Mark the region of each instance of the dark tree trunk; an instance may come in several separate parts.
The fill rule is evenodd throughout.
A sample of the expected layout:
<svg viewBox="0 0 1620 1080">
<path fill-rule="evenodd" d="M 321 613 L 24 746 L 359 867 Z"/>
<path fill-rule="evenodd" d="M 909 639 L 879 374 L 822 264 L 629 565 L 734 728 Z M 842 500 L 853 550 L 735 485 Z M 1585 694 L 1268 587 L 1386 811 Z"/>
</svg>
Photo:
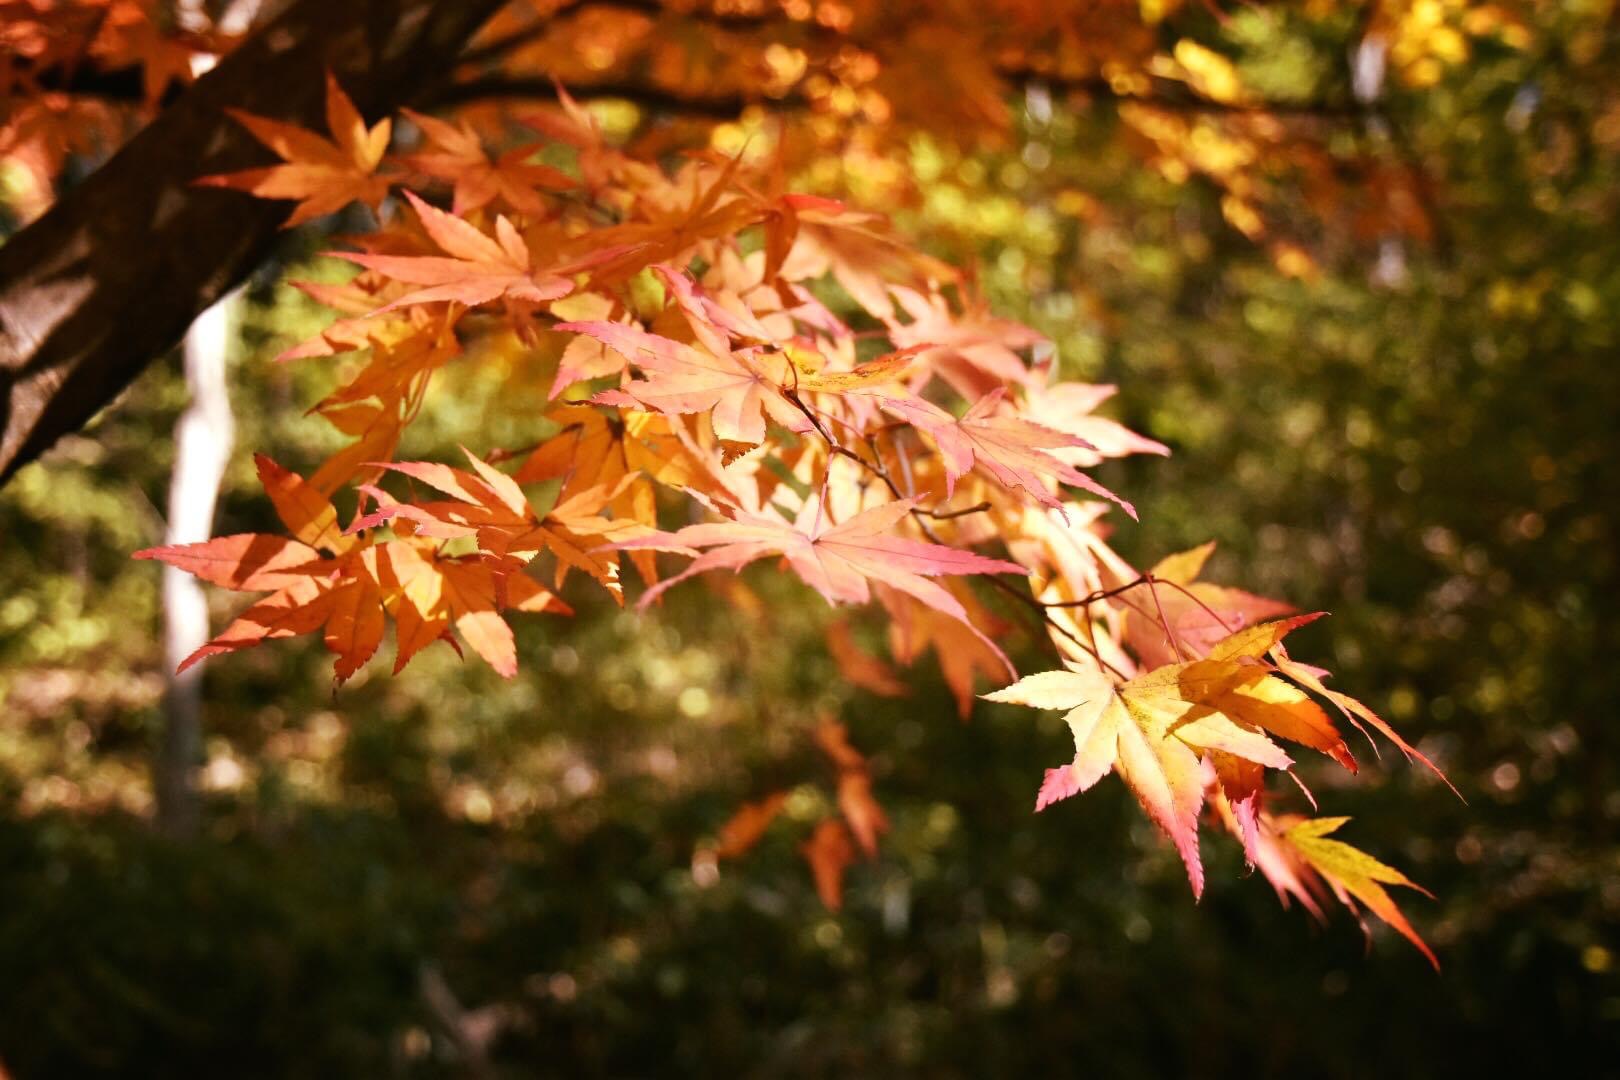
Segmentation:
<svg viewBox="0 0 1620 1080">
<path fill-rule="evenodd" d="M 469 38 L 506 0 L 300 0 L 198 81 L 104 165 L 36 221 L 0 247 L 0 483 L 108 404 L 149 364 L 181 338 L 192 319 L 248 275 L 269 249 L 292 205 L 189 184 L 195 177 L 265 164 L 275 158 L 223 112 L 231 106 L 324 129 L 324 70 L 333 70 L 362 111 L 372 118 L 392 111 L 440 82 Z"/>
</svg>

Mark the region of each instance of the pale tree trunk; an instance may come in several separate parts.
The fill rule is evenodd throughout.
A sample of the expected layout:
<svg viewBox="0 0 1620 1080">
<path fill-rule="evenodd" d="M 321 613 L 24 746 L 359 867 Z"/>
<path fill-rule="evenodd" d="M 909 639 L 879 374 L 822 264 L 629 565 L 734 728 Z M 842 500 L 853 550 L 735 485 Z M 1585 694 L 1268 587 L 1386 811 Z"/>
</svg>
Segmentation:
<svg viewBox="0 0 1620 1080">
<path fill-rule="evenodd" d="M 509 1019 L 507 1010 L 499 1004 L 471 1010 L 464 1008 L 437 965 L 426 963 L 419 968 L 419 995 L 424 1008 L 453 1055 L 461 1075 L 476 1079 L 492 1075 L 489 1049 Z"/>
<path fill-rule="evenodd" d="M 1379 139 L 1393 140 L 1397 133 L 1379 111 L 1385 84 L 1388 60 L 1388 41 L 1379 33 L 1366 33 L 1351 50 L 1351 74 L 1352 92 L 1358 103 L 1367 110 L 1367 123 L 1370 133 Z M 1377 287 L 1398 288 L 1408 279 L 1406 248 L 1399 234 L 1391 231 L 1380 238 L 1378 258 L 1369 274 L 1370 282 Z"/>
<path fill-rule="evenodd" d="M 184 369 L 191 402 L 176 424 L 174 466 L 169 495 L 166 545 L 194 543 L 210 539 L 221 481 L 233 445 L 234 425 L 226 381 L 226 363 L 234 335 L 234 312 L 239 294 L 230 294 L 196 318 L 183 343 Z M 201 747 L 201 666 L 173 675 L 175 668 L 210 637 L 207 599 L 196 578 L 169 565 L 162 572 L 166 670 L 170 673 L 165 697 L 164 726 L 154 768 L 158 821 L 161 830 L 179 839 L 193 835 L 199 820 L 195 782 Z"/>
</svg>

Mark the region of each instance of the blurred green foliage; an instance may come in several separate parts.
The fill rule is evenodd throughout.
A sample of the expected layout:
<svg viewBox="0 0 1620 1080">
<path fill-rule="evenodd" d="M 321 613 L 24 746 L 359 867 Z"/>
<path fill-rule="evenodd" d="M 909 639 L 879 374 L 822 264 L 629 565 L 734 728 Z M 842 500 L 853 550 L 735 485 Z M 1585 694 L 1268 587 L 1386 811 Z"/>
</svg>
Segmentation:
<svg viewBox="0 0 1620 1080">
<path fill-rule="evenodd" d="M 692 584 L 644 619 L 581 592 L 577 619 L 531 618 L 518 627 L 525 672 L 509 684 L 438 646 L 398 679 L 376 662 L 335 696 L 318 646 L 278 644 L 208 665 L 204 835 L 182 845 L 152 832 L 146 764 L 162 716 L 157 571 L 127 553 L 158 540 L 182 385 L 172 363 L 154 370 L 114 411 L 0 491 L 0 1058 L 15 1075 L 442 1075 L 475 1070 L 422 984 L 449 986 L 497 1075 L 832 1074 L 1203 1076 L 1494 1075 L 1517 1062 L 1620 1075 L 1620 747 L 1617 743 L 1617 506 L 1620 124 L 1614 24 L 1572 7 L 1549 12 L 1536 49 L 1484 53 L 1420 95 L 1390 90 L 1383 118 L 1336 118 L 1345 141 L 1408 154 L 1430 174 L 1440 218 L 1433 245 L 1378 234 L 1309 244 L 1318 264 L 1289 272 L 1223 223 L 1214 194 L 1156 176 L 1123 150 L 1112 111 L 1033 102 L 1011 147 L 959 159 L 919 141 L 912 159 L 930 194 L 900 220 L 944 254 L 976 258 L 994 304 L 1053 335 L 1066 375 L 1121 385 L 1115 415 L 1175 448 L 1173 459 L 1118 462 L 1101 478 L 1143 511 L 1116 544 L 1139 565 L 1214 536 L 1217 578 L 1335 613 L 1301 634 L 1296 656 L 1321 659 L 1443 764 L 1468 803 L 1389 755 L 1354 778 L 1305 769 L 1327 812 L 1353 814 L 1352 838 L 1436 892 L 1407 906 L 1443 957 L 1441 975 L 1384 932 L 1369 955 L 1348 919 L 1319 930 L 1243 872 L 1232 844 L 1209 840 L 1213 887 L 1195 907 L 1170 852 L 1114 783 L 1037 817 L 1027 812 L 1042 768 L 1066 753 L 1057 718 L 983 706 L 963 725 L 928 659 L 909 699 L 880 700 L 843 686 L 819 642 L 825 609 L 769 570 L 744 578 L 762 601 L 753 615 Z M 319 363 L 270 364 L 278 344 L 318 326 L 319 311 L 268 280 L 250 290 L 233 378 L 239 442 L 305 469 L 330 448 L 319 425 L 295 417 L 333 378 Z M 842 716 L 895 823 L 878 860 L 854 868 L 843 913 L 822 910 L 796 848 L 831 798 L 831 774 L 805 735 L 824 712 Z M 1316 98 L 1343 61 L 1277 20 L 1239 13 L 1225 33 L 1247 76 L 1279 97 Z M 500 381 L 449 371 L 408 453 L 443 455 L 469 427 L 518 446 L 528 437 Z M 789 787 L 787 816 L 745 860 L 695 874 L 692 854 L 745 798 Z M 271 526 L 246 453 L 236 454 L 217 519 L 220 533 Z"/>
</svg>

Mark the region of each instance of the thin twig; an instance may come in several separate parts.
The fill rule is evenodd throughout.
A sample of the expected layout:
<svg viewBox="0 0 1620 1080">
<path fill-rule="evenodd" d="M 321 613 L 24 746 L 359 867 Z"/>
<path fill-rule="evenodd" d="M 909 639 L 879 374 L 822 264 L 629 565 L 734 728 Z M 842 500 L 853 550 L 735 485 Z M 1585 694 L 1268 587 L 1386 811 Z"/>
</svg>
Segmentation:
<svg viewBox="0 0 1620 1080">
<path fill-rule="evenodd" d="M 1165 615 L 1163 607 L 1158 595 L 1154 577 L 1150 573 L 1146 578 L 1150 594 L 1153 600 L 1160 624 L 1164 631 L 1168 643 L 1172 646 L 1178 662 L 1184 662 L 1186 658 L 1179 638 L 1171 627 Z"/>
<path fill-rule="evenodd" d="M 975 505 L 951 511 L 921 510 L 915 510 L 912 512 L 925 514 L 937 521 L 951 520 L 992 509 L 992 504 L 986 500 Z"/>
</svg>

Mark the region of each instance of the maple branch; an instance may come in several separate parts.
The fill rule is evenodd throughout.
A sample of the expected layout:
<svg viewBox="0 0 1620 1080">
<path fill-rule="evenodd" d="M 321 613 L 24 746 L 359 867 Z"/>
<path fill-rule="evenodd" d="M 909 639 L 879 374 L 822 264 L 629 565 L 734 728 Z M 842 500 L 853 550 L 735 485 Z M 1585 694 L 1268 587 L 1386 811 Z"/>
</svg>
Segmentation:
<svg viewBox="0 0 1620 1080">
<path fill-rule="evenodd" d="M 1171 646 L 1179 663 L 1185 660 L 1182 644 L 1172 628 L 1166 616 L 1152 576 L 1148 575 L 1147 580 L 1150 595 L 1153 601 L 1160 625 L 1165 634 L 1166 640 Z"/>
<path fill-rule="evenodd" d="M 1171 111 L 1258 117 L 1265 116 L 1350 120 L 1366 115 L 1367 110 L 1359 105 L 1319 101 L 1274 101 L 1222 102 L 1170 88 L 1153 95 L 1122 94 L 1103 78 L 1059 78 L 1032 71 L 1005 72 L 1014 88 L 1040 84 L 1059 92 L 1070 92 Z M 807 109 L 810 102 L 797 93 L 774 98 L 764 95 L 685 95 L 671 89 L 626 79 L 568 86 L 569 93 L 578 99 L 611 98 L 627 100 L 650 109 L 674 113 L 731 119 L 753 104 L 780 110 Z M 432 106 L 450 106 L 485 100 L 514 99 L 554 100 L 557 86 L 548 78 L 495 73 L 445 85 L 427 99 Z"/>
<path fill-rule="evenodd" d="M 705 10 L 695 5 L 672 7 L 658 0 L 585 0 L 589 7 L 637 13 L 650 17 L 673 16 L 727 29 L 754 29 L 770 26 L 780 26 L 800 29 L 813 35 L 848 42 L 848 36 L 833 30 L 818 22 L 788 17 L 779 7 L 774 11 L 749 12 L 745 11 L 721 11 L 712 6 Z"/>
<path fill-rule="evenodd" d="M 802 99 L 725 95 L 689 96 L 646 84 L 627 81 L 606 81 L 567 86 L 568 94 L 581 101 L 607 98 L 626 100 L 651 110 L 721 119 L 733 119 L 751 105 L 767 104 L 774 108 L 795 108 L 804 106 Z M 521 99 L 556 100 L 557 84 L 549 78 L 513 76 L 496 74 L 443 85 L 429 94 L 424 103 L 436 108 L 494 99 Z"/>
<path fill-rule="evenodd" d="M 836 36 L 818 23 L 791 20 L 779 11 L 774 14 L 673 9 L 655 0 L 572 0 L 552 13 L 550 18 L 517 29 L 500 38 L 470 47 L 459 58 L 462 63 L 475 64 L 497 62 L 510 52 L 545 36 L 551 29 L 557 16 L 598 10 L 618 11 L 653 18 L 674 17 L 723 29 L 748 30 L 775 25 L 807 31 L 815 36 Z"/>
<path fill-rule="evenodd" d="M 938 511 L 932 510 L 914 511 L 914 513 L 924 513 L 936 521 L 950 520 L 971 515 L 977 513 L 989 511 L 993 507 L 989 501 L 982 501 L 975 505 L 953 511 Z"/>
<path fill-rule="evenodd" d="M 1055 92 L 1077 94 L 1171 111 L 1238 116 L 1279 116 L 1349 120 L 1364 116 L 1369 110 L 1358 103 L 1311 100 L 1279 101 L 1261 99 L 1222 101 L 1202 96 L 1192 91 L 1184 84 L 1171 79 L 1152 78 L 1153 92 L 1146 94 L 1123 92 L 1102 76 L 1061 76 L 1020 67 L 1003 67 L 998 72 L 1016 87 L 1043 86 Z"/>
<path fill-rule="evenodd" d="M 1046 604 L 1033 595 L 1025 594 L 1000 578 L 986 575 L 984 579 L 993 587 L 1039 613 L 1043 624 L 1061 634 L 1092 657 L 1100 666 L 1112 672 L 1122 680 L 1128 680 L 1130 677 L 1104 658 L 1093 644 L 1087 642 L 1058 622 L 1048 609 Z"/>
<path fill-rule="evenodd" d="M 1095 591 L 1077 600 L 1041 602 L 1048 608 L 1082 608 L 1103 600 L 1119 597 L 1133 589 L 1145 585 L 1152 586 L 1163 584 L 1176 590 L 1200 608 L 1228 633 L 1234 632 L 1236 628 L 1231 625 L 1218 613 L 1189 589 L 1180 583 L 1150 574 L 1144 574 L 1120 586 Z M 1133 609 L 1141 611 L 1139 606 L 1132 604 Z"/>
<path fill-rule="evenodd" d="M 1189 589 L 1179 583 L 1162 578 L 1152 579 L 1167 585 L 1177 590 L 1200 607 L 1204 612 L 1212 617 L 1222 629 L 1229 633 L 1235 632 L 1236 628 L 1227 623 L 1225 619 Z"/>
<path fill-rule="evenodd" d="M 1009 583 L 992 575 L 986 575 L 984 581 L 1039 613 L 1042 624 L 1060 633 L 1090 655 L 1098 664 L 1124 679 L 1130 678 L 1105 659 L 1093 645 L 1080 638 L 1058 622 L 1041 601 L 1016 589 Z M 853 460 L 884 482 L 896 499 L 907 499 L 881 464 L 873 436 L 870 440 L 877 463 L 870 462 L 835 441 L 811 410 L 799 397 L 795 390 L 783 390 L 784 396 L 802 412 L 826 442 L 830 453 Z M 944 520 L 990 509 L 990 504 L 983 503 L 961 511 L 938 513 L 913 507 L 909 513 L 929 542 L 947 547 L 926 519 Z"/>
<path fill-rule="evenodd" d="M 1084 608 L 1106 599 L 1121 599 L 1125 606 L 1147 618 L 1153 618 L 1152 614 L 1140 605 L 1126 597 L 1126 593 L 1143 585 L 1151 585 L 1164 579 L 1156 579 L 1150 574 L 1145 574 L 1125 584 L 1108 589 L 1097 590 L 1083 598 L 1071 601 L 1036 601 L 1047 609 Z M 1164 624 L 1168 632 L 1168 623 Z"/>
<path fill-rule="evenodd" d="M 1058 609 L 1065 608 L 1084 608 L 1101 601 L 1119 596 L 1146 583 L 1148 579 L 1148 575 L 1143 575 L 1125 584 L 1108 589 L 1100 589 L 1075 600 L 1042 602 L 1045 607 Z"/>
<path fill-rule="evenodd" d="M 1166 619 L 1155 586 L 1162 584 L 1173 588 L 1196 605 L 1227 633 L 1233 633 L 1237 629 L 1187 587 L 1177 582 L 1148 573 L 1122 585 L 1107 589 L 1097 590 L 1079 599 L 1071 601 L 1037 601 L 1047 608 L 1084 608 L 1106 599 L 1121 598 L 1131 590 L 1145 585 L 1150 588 L 1159 620 L 1171 645 L 1180 657 L 1181 648 Z M 1126 600 L 1128 606 L 1144 616 L 1151 617 L 1150 613 L 1134 602 Z"/>
<path fill-rule="evenodd" d="M 869 461 L 838 443 L 793 389 L 783 393 L 807 418 L 826 442 L 830 453 L 854 461 L 883 482 L 898 501 L 913 498 L 902 492 L 881 462 L 874 439 L 868 439 L 875 461 Z M 918 522 L 919 526 L 930 541 L 943 546 L 943 542 L 929 527 L 924 518 L 940 521 L 949 520 L 988 510 L 992 507 L 987 501 L 977 505 L 954 511 L 942 511 L 913 507 L 909 512 Z"/>
<path fill-rule="evenodd" d="M 194 317 L 248 275 L 272 248 L 291 204 L 190 184 L 194 177 L 259 165 L 273 156 L 225 112 L 231 107 L 313 126 L 323 114 L 325 70 L 333 70 L 364 113 L 373 117 L 390 113 L 422 92 L 421 72 L 443 65 L 505 0 L 349 0 L 299 0 L 185 91 L 84 183 L 66 193 L 46 214 L 0 246 L 0 482 L 106 406 L 150 363 L 178 340 Z"/>
<path fill-rule="evenodd" d="M 75 62 L 71 64 L 63 63 L 36 70 L 21 66 L 13 73 L 17 83 L 36 93 L 59 93 L 131 104 L 145 101 L 143 69 L 137 65 L 106 69 Z M 179 84 L 171 84 L 160 101 L 168 102 L 184 91 Z"/>
</svg>

